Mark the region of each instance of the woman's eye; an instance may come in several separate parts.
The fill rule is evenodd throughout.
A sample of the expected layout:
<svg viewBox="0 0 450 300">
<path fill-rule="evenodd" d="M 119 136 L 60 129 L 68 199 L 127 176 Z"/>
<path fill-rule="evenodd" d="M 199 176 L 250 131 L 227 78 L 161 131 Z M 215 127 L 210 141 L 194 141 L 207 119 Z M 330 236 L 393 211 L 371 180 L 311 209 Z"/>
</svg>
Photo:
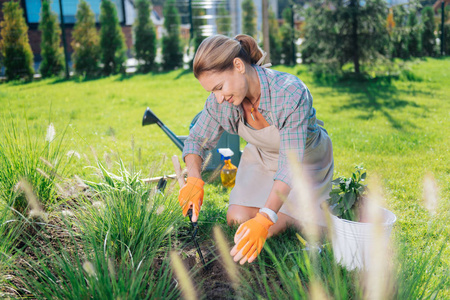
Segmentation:
<svg viewBox="0 0 450 300">
<path fill-rule="evenodd" d="M 218 88 L 216 89 L 218 90 L 222 90 L 222 87 Z"/>
</svg>

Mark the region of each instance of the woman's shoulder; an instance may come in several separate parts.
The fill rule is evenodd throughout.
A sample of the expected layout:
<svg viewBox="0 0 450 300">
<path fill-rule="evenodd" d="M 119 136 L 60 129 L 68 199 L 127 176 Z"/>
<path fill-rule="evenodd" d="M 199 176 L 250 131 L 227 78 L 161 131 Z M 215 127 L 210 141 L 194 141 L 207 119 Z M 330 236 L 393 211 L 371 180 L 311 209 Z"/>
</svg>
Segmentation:
<svg viewBox="0 0 450 300">
<path fill-rule="evenodd" d="M 296 76 L 292 74 L 285 72 L 270 69 L 266 71 L 268 82 L 271 92 L 271 97 L 280 98 L 283 100 L 283 106 L 289 106 L 294 107 L 298 106 L 304 97 L 308 92 L 307 86 Z"/>
<path fill-rule="evenodd" d="M 285 72 L 275 70 L 271 69 L 267 69 L 266 73 L 267 75 L 269 86 L 273 89 L 275 89 L 291 95 L 299 94 L 303 94 L 307 88 L 303 81 L 295 75 Z"/>
</svg>

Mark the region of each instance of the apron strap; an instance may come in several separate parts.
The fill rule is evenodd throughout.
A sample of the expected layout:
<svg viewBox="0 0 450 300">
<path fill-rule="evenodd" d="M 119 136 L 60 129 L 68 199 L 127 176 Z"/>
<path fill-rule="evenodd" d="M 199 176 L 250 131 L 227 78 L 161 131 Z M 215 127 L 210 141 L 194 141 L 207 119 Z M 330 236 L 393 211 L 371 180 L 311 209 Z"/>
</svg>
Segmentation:
<svg viewBox="0 0 450 300">
<path fill-rule="evenodd" d="M 324 126 L 324 122 L 322 120 L 316 119 L 316 121 L 318 125 L 323 127 Z"/>
</svg>

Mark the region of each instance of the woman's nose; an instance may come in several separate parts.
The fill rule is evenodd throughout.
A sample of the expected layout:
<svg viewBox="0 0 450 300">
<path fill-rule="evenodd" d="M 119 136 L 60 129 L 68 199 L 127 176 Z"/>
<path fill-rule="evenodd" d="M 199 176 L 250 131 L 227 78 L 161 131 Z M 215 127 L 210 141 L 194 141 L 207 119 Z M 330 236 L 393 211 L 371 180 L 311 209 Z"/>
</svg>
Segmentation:
<svg viewBox="0 0 450 300">
<path fill-rule="evenodd" d="M 215 95 L 218 102 L 218 103 L 222 103 L 224 101 L 224 97 L 223 94 L 216 92 Z"/>
</svg>

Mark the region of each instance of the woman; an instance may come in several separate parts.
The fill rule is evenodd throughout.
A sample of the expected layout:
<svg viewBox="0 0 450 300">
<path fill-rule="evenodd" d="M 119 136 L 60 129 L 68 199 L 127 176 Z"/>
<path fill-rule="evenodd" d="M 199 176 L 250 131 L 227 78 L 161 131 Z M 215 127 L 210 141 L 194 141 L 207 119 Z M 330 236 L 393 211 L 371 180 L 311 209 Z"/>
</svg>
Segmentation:
<svg viewBox="0 0 450 300">
<path fill-rule="evenodd" d="M 224 131 L 239 135 L 248 142 L 243 152 L 237 173 L 235 186 L 231 192 L 227 217 L 228 224 L 241 223 L 235 235 L 235 246 L 230 253 L 241 264 L 254 261 L 264 245 L 266 238 L 283 231 L 290 223 L 300 227 L 299 211 L 303 208 L 296 200 L 289 168 L 288 153 L 295 153 L 313 188 L 315 205 L 313 209 L 320 213 L 319 204 L 328 198 L 333 172 L 333 158 L 331 141 L 324 129 L 319 126 L 312 103 L 312 96 L 303 82 L 293 75 L 276 71 L 259 66 L 264 59 L 263 53 L 253 38 L 246 35 L 238 35 L 233 39 L 220 35 L 215 35 L 204 40 L 197 50 L 193 64 L 194 74 L 204 89 L 211 93 L 200 116 L 185 143 L 183 156 L 188 172 L 187 184 L 180 190 L 179 199 L 185 216 L 189 208 L 193 208 L 193 221 L 197 220 L 199 211 L 203 201 L 203 182 L 201 178 L 201 167 L 206 151 L 213 149 Z"/>
</svg>

